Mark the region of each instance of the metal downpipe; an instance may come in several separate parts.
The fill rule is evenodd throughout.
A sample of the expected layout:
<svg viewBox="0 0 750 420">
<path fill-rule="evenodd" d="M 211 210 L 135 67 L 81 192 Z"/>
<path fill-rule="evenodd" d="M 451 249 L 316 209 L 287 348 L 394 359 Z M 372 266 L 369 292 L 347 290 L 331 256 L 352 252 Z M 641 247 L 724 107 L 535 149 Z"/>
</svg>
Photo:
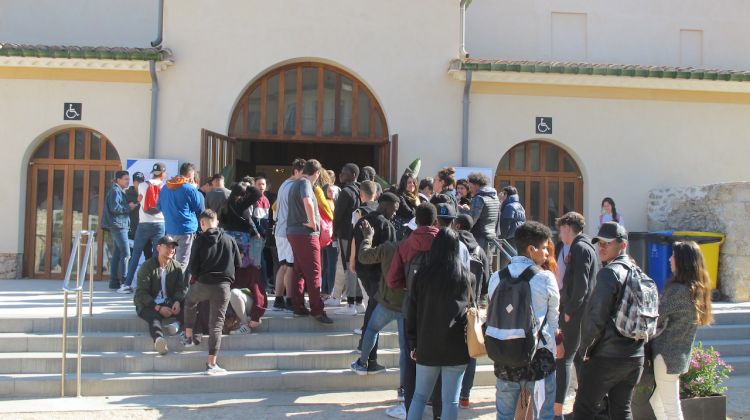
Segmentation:
<svg viewBox="0 0 750 420">
<path fill-rule="evenodd" d="M 462 137 L 461 162 L 464 167 L 468 166 L 469 142 L 469 129 L 470 107 L 470 93 L 472 81 L 472 71 L 467 69 L 463 96 Z"/>
<path fill-rule="evenodd" d="M 149 60 L 149 68 L 151 79 L 151 98 L 150 121 L 149 144 L 149 152 L 148 156 L 152 159 L 155 158 L 156 137 L 157 121 L 157 111 L 159 87 L 156 72 L 156 62 L 153 60 Z"/>
</svg>

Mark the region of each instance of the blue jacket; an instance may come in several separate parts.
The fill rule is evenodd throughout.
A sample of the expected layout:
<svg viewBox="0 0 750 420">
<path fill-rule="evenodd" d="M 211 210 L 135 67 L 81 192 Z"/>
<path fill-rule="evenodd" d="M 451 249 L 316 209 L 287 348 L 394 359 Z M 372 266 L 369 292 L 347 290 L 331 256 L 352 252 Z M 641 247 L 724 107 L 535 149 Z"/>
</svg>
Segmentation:
<svg viewBox="0 0 750 420">
<path fill-rule="evenodd" d="M 499 219 L 499 238 L 509 239 L 514 238 L 516 228 L 526 221 L 525 211 L 521 203 L 517 194 L 513 194 L 505 199 L 501 206 L 501 213 Z"/>
<path fill-rule="evenodd" d="M 185 178 L 178 176 L 167 181 L 160 192 L 157 204 L 157 209 L 164 214 L 165 224 L 165 233 L 175 235 L 192 234 L 199 230 L 198 217 L 204 210 L 204 199 L 196 187 Z"/>
<path fill-rule="evenodd" d="M 130 226 L 130 220 L 129 215 L 130 211 L 125 192 L 119 185 L 113 183 L 106 196 L 101 218 L 101 227 L 104 229 L 123 229 L 128 230 Z"/>
</svg>

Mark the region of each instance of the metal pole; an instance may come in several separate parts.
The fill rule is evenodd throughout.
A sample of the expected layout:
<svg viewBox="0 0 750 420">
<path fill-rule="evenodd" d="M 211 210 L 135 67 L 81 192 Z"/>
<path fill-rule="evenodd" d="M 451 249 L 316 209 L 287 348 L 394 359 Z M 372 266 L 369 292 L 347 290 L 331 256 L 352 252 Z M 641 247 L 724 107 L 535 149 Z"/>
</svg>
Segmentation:
<svg viewBox="0 0 750 420">
<path fill-rule="evenodd" d="M 76 269 L 77 267 L 76 274 L 76 288 L 79 288 L 81 285 L 78 284 L 78 279 L 80 279 L 81 271 L 81 254 L 80 250 L 81 248 L 81 244 L 79 240 L 77 244 L 76 255 Z M 76 316 L 79 317 L 81 316 L 81 312 L 78 303 L 76 305 Z"/>
<path fill-rule="evenodd" d="M 93 318 L 93 299 L 94 283 L 93 285 L 94 277 L 94 262 L 93 264 L 94 257 L 93 253 L 89 253 L 89 311 L 89 315 Z M 95 239 L 94 234 L 90 234 L 89 239 L 93 243 L 89 246 L 95 247 Z"/>
<path fill-rule="evenodd" d="M 64 315 L 62 321 L 62 347 L 61 370 L 61 397 L 65 397 L 65 387 L 66 365 L 67 338 L 68 297 L 68 292 L 64 290 Z"/>
<path fill-rule="evenodd" d="M 82 331 L 83 327 L 82 322 L 82 308 L 83 290 L 79 289 L 77 292 L 78 333 L 77 342 L 77 375 L 76 379 L 77 385 L 77 397 L 81 397 L 81 382 L 82 348 Z"/>
</svg>

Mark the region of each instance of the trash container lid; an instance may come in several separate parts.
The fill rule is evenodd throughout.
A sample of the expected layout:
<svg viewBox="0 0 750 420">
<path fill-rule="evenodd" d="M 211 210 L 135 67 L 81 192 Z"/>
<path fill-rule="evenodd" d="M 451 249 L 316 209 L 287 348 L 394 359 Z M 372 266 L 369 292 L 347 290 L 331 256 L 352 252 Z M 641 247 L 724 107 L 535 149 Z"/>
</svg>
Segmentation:
<svg viewBox="0 0 750 420">
<path fill-rule="evenodd" d="M 699 244 L 703 244 L 718 243 L 722 244 L 725 239 L 725 235 L 721 233 L 711 232 L 689 231 L 676 231 L 672 233 L 676 241 L 683 240 L 690 240 L 694 241 Z"/>
</svg>

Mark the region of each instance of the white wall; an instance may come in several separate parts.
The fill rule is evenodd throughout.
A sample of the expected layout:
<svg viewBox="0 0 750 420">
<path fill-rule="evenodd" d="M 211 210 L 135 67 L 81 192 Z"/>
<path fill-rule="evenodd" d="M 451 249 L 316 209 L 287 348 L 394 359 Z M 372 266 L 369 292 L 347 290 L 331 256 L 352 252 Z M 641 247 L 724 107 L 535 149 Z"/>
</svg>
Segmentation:
<svg viewBox="0 0 750 420">
<path fill-rule="evenodd" d="M 58 129 L 71 126 L 71 121 L 63 121 L 64 102 L 83 102 L 82 120 L 75 125 L 87 127 L 101 132 L 113 143 L 122 159 L 146 156 L 148 151 L 150 84 L 58 81 L 0 79 L 0 91 L 2 95 L 0 102 L 0 118 L 2 153 L 4 157 L 0 166 L 0 179 L 7 181 L 0 183 L 0 194 L 3 198 L 3 205 L 12 211 L 5 228 L 0 230 L 0 253 L 22 253 L 24 237 L 23 232 L 27 182 L 27 164 L 32 153 L 45 137 Z"/>
<path fill-rule="evenodd" d="M 319 60 L 340 66 L 358 76 L 373 92 L 384 110 L 390 134 L 398 133 L 400 138 L 399 171 L 418 155 L 423 158 L 425 171 L 434 173 L 441 165 L 460 163 L 461 109 L 462 82 L 451 79 L 447 73 L 449 62 L 458 52 L 458 2 L 426 0 L 403 1 L 381 0 L 375 8 L 368 1 L 332 0 L 320 3 L 303 0 L 289 0 L 282 2 L 235 0 L 223 1 L 221 9 L 204 0 L 168 0 L 165 12 L 165 45 L 173 50 L 177 64 L 160 75 L 161 96 L 157 154 L 164 157 L 198 162 L 200 128 L 226 133 L 234 104 L 248 84 L 274 65 L 290 61 Z"/>
<path fill-rule="evenodd" d="M 149 47 L 151 41 L 157 37 L 157 26 L 158 4 L 157 0 L 0 0 L 0 42 L 29 44 L 90 46 Z"/>
<path fill-rule="evenodd" d="M 723 182 L 748 180 L 747 157 L 750 153 L 750 135 L 748 131 L 739 129 L 750 113 L 750 105 L 631 100 L 506 95 L 473 93 L 471 105 L 470 148 L 470 165 L 496 167 L 501 157 L 515 144 L 535 138 L 551 141 L 563 147 L 576 158 L 584 177 L 584 215 L 598 217 L 601 199 L 606 196 L 614 197 L 619 212 L 624 215 L 627 229 L 635 231 L 646 230 L 648 192 L 654 188 L 697 185 Z M 534 133 L 535 116 L 553 117 L 553 136 L 542 136 Z"/>
<path fill-rule="evenodd" d="M 587 56 L 569 59 L 602 63 L 681 66 L 681 30 L 703 30 L 703 68 L 750 69 L 750 24 L 750 2 L 742 0 L 722 0 L 710 2 L 699 0 L 666 0 L 662 1 L 638 0 L 619 2 L 592 0 L 569 0 L 564 2 L 549 0 L 476 0 L 470 4 L 467 15 L 467 48 L 472 57 L 481 58 L 528 60 L 554 60 L 552 52 L 552 13 L 585 13 L 587 20 Z"/>
</svg>

